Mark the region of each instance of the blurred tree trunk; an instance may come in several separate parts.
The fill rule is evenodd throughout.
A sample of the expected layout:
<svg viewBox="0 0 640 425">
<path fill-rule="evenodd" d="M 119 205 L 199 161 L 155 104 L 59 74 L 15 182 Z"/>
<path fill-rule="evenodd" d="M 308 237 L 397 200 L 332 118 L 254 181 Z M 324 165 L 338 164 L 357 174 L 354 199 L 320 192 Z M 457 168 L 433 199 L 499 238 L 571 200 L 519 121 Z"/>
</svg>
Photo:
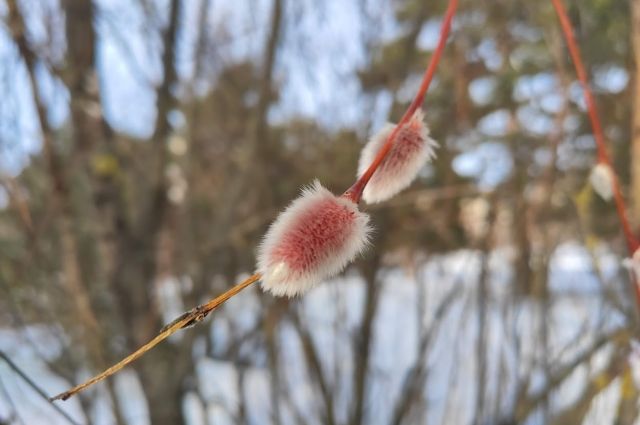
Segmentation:
<svg viewBox="0 0 640 425">
<path fill-rule="evenodd" d="M 370 377 L 370 356 L 375 337 L 374 324 L 379 305 L 381 289 L 380 283 L 376 280 L 380 264 L 380 259 L 378 255 L 374 255 L 364 263 L 361 268 L 361 274 L 366 286 L 365 303 L 358 335 L 354 339 L 354 361 L 355 365 L 353 378 L 354 382 L 354 407 L 350 424 L 357 425 L 365 423 L 366 410 L 367 384 Z"/>
<path fill-rule="evenodd" d="M 175 206 L 168 203 L 166 169 L 169 158 L 167 142 L 173 130 L 169 121 L 169 113 L 179 105 L 174 90 L 178 80 L 175 65 L 177 50 L 176 44 L 181 25 L 183 3 L 179 0 L 172 0 L 169 4 L 168 24 L 162 33 L 163 44 L 162 63 L 163 81 L 157 90 L 155 129 L 151 139 L 153 160 L 151 172 L 151 190 L 149 198 L 142 209 L 135 226 L 133 241 L 124 239 L 115 278 L 121 303 L 128 307 L 122 312 L 131 325 L 132 333 L 129 339 L 135 347 L 149 340 L 162 324 L 162 315 L 155 300 L 156 282 L 172 272 L 158 263 L 164 245 L 173 245 L 174 231 L 172 224 Z M 145 361 L 136 365 L 149 406 L 150 422 L 155 425 L 179 425 L 185 423 L 182 412 L 183 384 L 185 376 L 191 371 L 189 354 L 185 355 L 182 345 L 164 344 L 148 356 Z M 131 262 L 131 255 L 140 260 Z"/>
<path fill-rule="evenodd" d="M 96 70 L 96 56 L 95 52 L 96 40 L 94 24 L 95 16 L 95 8 L 93 2 L 80 2 L 73 0 L 66 0 L 63 4 L 66 17 L 67 65 L 64 70 L 62 77 L 70 92 L 70 102 L 72 126 L 74 134 L 74 152 L 85 153 L 94 146 L 100 146 L 107 133 L 107 126 L 103 118 L 102 109 L 99 94 L 99 85 Z"/>
</svg>

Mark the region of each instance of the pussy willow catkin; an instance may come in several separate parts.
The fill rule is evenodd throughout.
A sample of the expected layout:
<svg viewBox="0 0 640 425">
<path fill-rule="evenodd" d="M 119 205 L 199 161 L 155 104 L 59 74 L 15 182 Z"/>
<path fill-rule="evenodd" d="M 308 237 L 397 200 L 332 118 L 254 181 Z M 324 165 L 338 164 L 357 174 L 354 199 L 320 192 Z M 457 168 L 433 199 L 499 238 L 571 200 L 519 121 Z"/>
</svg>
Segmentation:
<svg viewBox="0 0 640 425">
<path fill-rule="evenodd" d="M 363 199 L 368 203 L 375 203 L 384 201 L 389 199 L 410 185 L 415 178 L 424 164 L 435 157 L 435 149 L 438 145 L 429 135 L 429 130 L 424 121 L 424 113 L 419 108 L 406 125 L 398 131 L 391 149 L 371 178 L 363 192 Z M 358 177 L 362 176 L 372 162 L 390 134 L 396 126 L 392 124 L 387 124 L 366 144 L 361 153 L 358 169 Z"/>
<path fill-rule="evenodd" d="M 262 274 L 262 288 L 274 295 L 290 297 L 304 293 L 318 283 L 339 273 L 367 246 L 371 229 L 369 225 L 369 216 L 359 210 L 357 205 L 347 198 L 334 195 L 315 181 L 311 186 L 304 189 L 299 197 L 292 202 L 277 218 L 265 235 L 259 247 L 257 256 L 258 272 Z"/>
</svg>

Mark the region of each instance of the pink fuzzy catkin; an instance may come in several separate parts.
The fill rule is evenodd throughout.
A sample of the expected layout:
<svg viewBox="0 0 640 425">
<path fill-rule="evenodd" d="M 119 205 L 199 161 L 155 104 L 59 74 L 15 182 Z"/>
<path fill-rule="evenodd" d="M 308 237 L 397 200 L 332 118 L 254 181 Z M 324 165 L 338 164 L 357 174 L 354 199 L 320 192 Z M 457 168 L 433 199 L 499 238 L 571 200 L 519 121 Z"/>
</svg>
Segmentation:
<svg viewBox="0 0 640 425">
<path fill-rule="evenodd" d="M 262 274 L 262 288 L 276 296 L 294 296 L 305 292 L 321 281 L 335 275 L 344 269 L 368 244 L 370 231 L 368 215 L 359 211 L 357 205 L 348 199 L 336 196 L 315 181 L 312 186 L 303 189 L 301 196 L 290 204 L 278 217 L 268 230 L 259 247 L 257 256 L 258 272 Z"/>
<path fill-rule="evenodd" d="M 410 185 L 425 162 L 434 158 L 437 142 L 429 137 L 429 130 L 424 121 L 424 112 L 419 108 L 410 120 L 398 133 L 391 149 L 371 178 L 363 192 L 363 199 L 368 203 L 375 203 L 384 201 L 389 199 L 402 190 Z M 385 143 L 386 139 L 396 126 L 392 124 L 386 124 L 381 131 L 374 135 L 361 152 L 358 169 L 358 177 L 362 176 L 373 161 L 376 155 Z"/>
</svg>

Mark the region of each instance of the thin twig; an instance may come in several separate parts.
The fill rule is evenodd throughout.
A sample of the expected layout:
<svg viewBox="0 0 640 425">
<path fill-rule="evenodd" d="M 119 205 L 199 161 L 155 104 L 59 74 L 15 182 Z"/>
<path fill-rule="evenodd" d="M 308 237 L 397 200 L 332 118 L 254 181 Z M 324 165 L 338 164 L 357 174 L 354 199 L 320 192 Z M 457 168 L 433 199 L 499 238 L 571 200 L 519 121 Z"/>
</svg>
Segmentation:
<svg viewBox="0 0 640 425">
<path fill-rule="evenodd" d="M 597 148 L 598 162 L 602 163 L 609 167 L 611 172 L 614 198 L 617 214 L 619 218 L 625 238 L 629 255 L 632 256 L 639 246 L 639 243 L 632 230 L 626 212 L 626 208 L 619 181 L 607 152 L 604 135 L 593 95 L 590 88 L 586 71 L 581 57 L 579 48 L 576 42 L 572 26 L 561 0 L 551 0 L 553 4 L 577 74 L 579 80 L 582 86 L 588 114 Z M 640 288 L 635 277 L 631 273 L 631 278 L 635 291 L 637 305 L 640 309 Z"/>
<path fill-rule="evenodd" d="M 162 328 L 158 334 L 154 338 L 131 354 L 107 369 L 83 383 L 78 385 L 67 391 L 50 398 L 51 401 L 60 400 L 66 400 L 88 387 L 112 375 L 139 358 L 158 344 L 176 332 L 180 330 L 200 322 L 212 311 L 247 287 L 256 282 L 262 277 L 258 272 L 239 283 L 217 297 L 186 312 L 170 323 Z"/>
<path fill-rule="evenodd" d="M 14 363 L 11 359 L 4 351 L 0 350 L 0 356 L 15 373 L 31 388 L 41 397 L 51 404 L 53 408 L 72 424 L 76 425 L 80 424 L 76 421 L 57 405 L 53 403 L 48 397 L 45 391 L 36 384 L 18 365 Z"/>
<path fill-rule="evenodd" d="M 405 113 L 393 130 L 387 137 L 384 145 L 379 151 L 370 166 L 358 180 L 345 192 L 344 196 L 358 203 L 362 195 L 363 190 L 373 175 L 393 146 L 393 142 L 401 128 L 411 119 L 416 111 L 422 104 L 441 58 L 448 36 L 453 18 L 457 8 L 458 0 L 450 0 L 441 28 L 438 43 L 425 72 L 420 86 L 415 97 Z"/>
<path fill-rule="evenodd" d="M 6 387 L 0 378 L 0 392 L 4 396 L 5 400 L 9 406 L 10 410 L 6 419 L 0 418 L 0 424 L 7 424 L 19 423 L 24 424 L 24 422 L 19 415 L 18 410 L 11 396 Z"/>
</svg>

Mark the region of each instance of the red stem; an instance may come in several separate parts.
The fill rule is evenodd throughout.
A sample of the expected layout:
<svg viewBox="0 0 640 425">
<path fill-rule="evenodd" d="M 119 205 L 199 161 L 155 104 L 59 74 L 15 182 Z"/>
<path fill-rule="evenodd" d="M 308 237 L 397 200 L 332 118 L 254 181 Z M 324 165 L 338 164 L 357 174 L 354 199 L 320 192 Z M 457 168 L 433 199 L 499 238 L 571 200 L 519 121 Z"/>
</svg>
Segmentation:
<svg viewBox="0 0 640 425">
<path fill-rule="evenodd" d="M 625 203 L 618 178 L 613 168 L 607 151 L 601 123 L 597 111 L 595 101 L 588 82 L 588 78 L 581 57 L 579 48 L 576 42 L 571 24 L 561 0 L 551 0 L 561 25 L 562 31 L 568 47 L 579 80 L 582 86 L 588 113 L 592 128 L 597 149 L 598 162 L 602 163 L 609 167 L 613 178 L 613 186 L 614 198 L 617 214 L 621 223 L 630 257 L 632 257 L 639 245 L 638 241 L 634 235 L 627 217 Z M 640 308 L 640 288 L 632 273 L 632 279 L 634 283 L 637 304 Z"/>
<path fill-rule="evenodd" d="M 386 157 L 393 145 L 396 136 L 402 127 L 409 121 L 416 111 L 422 104 L 431 82 L 445 46 L 450 31 L 451 23 L 457 8 L 458 0 L 450 0 L 442 25 L 438 43 L 425 72 L 420 86 L 414 99 L 401 119 L 387 138 L 385 143 L 376 156 L 371 164 L 365 172 L 343 195 L 357 204 L 360 200 L 364 189 L 372 176 Z"/>
</svg>

